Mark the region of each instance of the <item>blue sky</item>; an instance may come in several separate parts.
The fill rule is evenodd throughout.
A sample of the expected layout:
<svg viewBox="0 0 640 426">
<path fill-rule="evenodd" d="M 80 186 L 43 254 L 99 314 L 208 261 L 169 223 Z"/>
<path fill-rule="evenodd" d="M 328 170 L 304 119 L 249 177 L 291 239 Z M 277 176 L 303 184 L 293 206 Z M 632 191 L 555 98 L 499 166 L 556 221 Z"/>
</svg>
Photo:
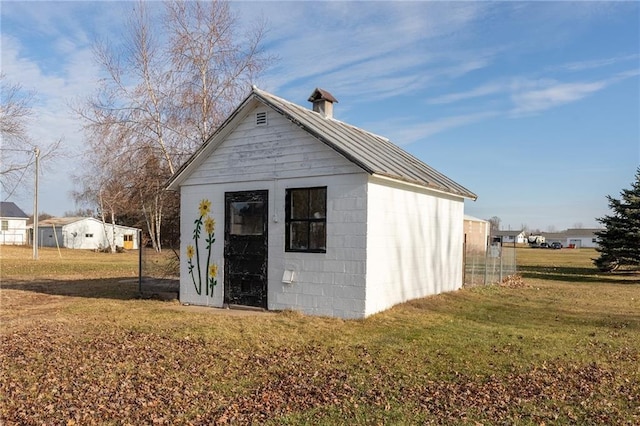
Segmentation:
<svg viewBox="0 0 640 426">
<path fill-rule="evenodd" d="M 264 48 L 280 58 L 258 82 L 258 87 L 302 105 L 316 86 L 330 91 L 338 100 L 334 113 L 336 118 L 384 136 L 479 195 L 477 202 L 466 201 L 466 213 L 482 218 L 501 217 L 503 229 L 526 227 L 546 230 L 597 226 L 595 218 L 608 213 L 606 195 L 618 196 L 621 189 L 629 187 L 640 160 L 640 2 L 270 2 L 233 2 L 244 26 L 263 16 L 271 27 Z M 69 192 L 74 188 L 71 175 L 83 169 L 81 127 L 67 106 L 69 101 L 92 92 L 100 72 L 92 63 L 91 43 L 97 38 L 121 39 L 122 26 L 135 2 L 22 2 L 1 1 L 2 69 L 9 79 L 37 92 L 31 135 L 39 141 L 62 139 L 69 155 L 52 162 L 41 179 L 40 211 L 55 215 L 76 209 Z M 10 199 L 32 212 L 31 188 Z"/>
</svg>

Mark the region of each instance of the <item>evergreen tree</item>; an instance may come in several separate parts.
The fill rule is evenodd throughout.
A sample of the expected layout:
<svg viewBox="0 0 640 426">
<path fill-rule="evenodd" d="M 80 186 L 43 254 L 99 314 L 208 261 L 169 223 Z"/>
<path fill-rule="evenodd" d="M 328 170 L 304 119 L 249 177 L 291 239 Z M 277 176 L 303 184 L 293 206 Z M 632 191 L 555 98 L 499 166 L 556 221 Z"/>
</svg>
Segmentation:
<svg viewBox="0 0 640 426">
<path fill-rule="evenodd" d="M 611 271 L 616 269 L 620 266 L 640 267 L 640 166 L 636 172 L 635 179 L 630 189 L 622 189 L 621 198 L 617 199 L 607 195 L 608 202 L 613 214 L 596 219 L 603 225 L 603 230 L 595 233 L 599 239 L 599 246 L 596 250 L 600 253 L 600 257 L 594 260 L 595 265 L 602 271 Z"/>
</svg>

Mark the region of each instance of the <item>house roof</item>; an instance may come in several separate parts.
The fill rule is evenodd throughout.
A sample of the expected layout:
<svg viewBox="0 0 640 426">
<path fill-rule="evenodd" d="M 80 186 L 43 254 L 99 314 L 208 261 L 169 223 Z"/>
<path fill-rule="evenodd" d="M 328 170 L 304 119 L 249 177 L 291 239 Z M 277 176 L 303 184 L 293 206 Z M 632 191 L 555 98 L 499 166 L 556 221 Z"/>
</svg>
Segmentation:
<svg viewBox="0 0 640 426">
<path fill-rule="evenodd" d="M 595 236 L 595 232 L 601 231 L 604 229 L 598 228 L 570 228 L 563 232 L 569 237 L 593 237 Z"/>
<path fill-rule="evenodd" d="M 369 174 L 384 177 L 475 200 L 477 195 L 426 164 L 383 137 L 332 118 L 328 118 L 312 110 L 295 104 L 259 89 L 254 86 L 250 94 L 222 125 L 174 175 L 167 185 L 167 189 L 176 190 L 180 183 L 190 175 L 192 168 L 200 164 L 199 158 L 210 154 L 224 136 L 226 127 L 238 124 L 232 122 L 240 115 L 240 111 L 255 101 L 270 107 L 314 137 L 336 151 Z M 314 93 L 329 93 L 317 88 Z"/>
<path fill-rule="evenodd" d="M 21 218 L 28 219 L 29 216 L 14 203 L 12 202 L 0 202 L 0 217 L 7 218 Z"/>
<path fill-rule="evenodd" d="M 467 214 L 464 214 L 464 219 L 462 220 L 477 222 L 483 222 L 488 223 L 488 221 L 483 219 L 478 218 Z"/>
<path fill-rule="evenodd" d="M 96 222 L 103 224 L 100 220 L 90 217 L 55 217 L 39 221 L 38 226 L 41 227 L 51 227 L 55 226 L 57 227 L 61 227 L 85 220 Z M 118 228 L 139 229 L 123 225 L 117 225 L 116 223 L 115 227 Z M 111 226 L 111 223 L 107 223 L 107 226 Z"/>
<path fill-rule="evenodd" d="M 39 221 L 38 225 L 41 227 L 52 226 L 63 226 L 90 218 L 82 217 L 57 217 L 55 218 L 51 218 Z"/>
<path fill-rule="evenodd" d="M 595 237 L 595 232 L 602 231 L 602 229 L 598 228 L 572 228 L 559 232 L 546 232 L 540 233 L 548 239 L 556 238 L 554 239 L 577 238 L 581 237 L 586 238 L 591 238 Z"/>
<path fill-rule="evenodd" d="M 523 233 L 523 230 L 497 230 L 499 231 L 494 231 L 493 234 L 495 236 L 517 236 Z"/>
</svg>

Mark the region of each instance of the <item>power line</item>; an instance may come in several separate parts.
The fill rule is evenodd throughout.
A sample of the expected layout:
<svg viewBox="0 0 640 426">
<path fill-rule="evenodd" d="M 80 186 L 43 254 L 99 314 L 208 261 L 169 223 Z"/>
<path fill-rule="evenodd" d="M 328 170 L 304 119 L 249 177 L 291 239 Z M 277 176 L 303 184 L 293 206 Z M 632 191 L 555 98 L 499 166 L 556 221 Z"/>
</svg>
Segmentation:
<svg viewBox="0 0 640 426">
<path fill-rule="evenodd" d="M 20 152 L 32 152 L 35 150 L 31 149 L 18 149 L 4 148 L 0 148 L 0 151 Z"/>
<path fill-rule="evenodd" d="M 27 170 L 29 165 L 30 165 L 34 155 L 35 155 L 35 151 L 31 150 L 32 151 L 27 151 L 32 154 L 27 165 L 23 170 L 22 174 L 14 187 L 5 198 L 6 202 L 13 194 L 22 181 Z M 21 150 L 12 150 L 15 151 L 23 151 Z"/>
</svg>

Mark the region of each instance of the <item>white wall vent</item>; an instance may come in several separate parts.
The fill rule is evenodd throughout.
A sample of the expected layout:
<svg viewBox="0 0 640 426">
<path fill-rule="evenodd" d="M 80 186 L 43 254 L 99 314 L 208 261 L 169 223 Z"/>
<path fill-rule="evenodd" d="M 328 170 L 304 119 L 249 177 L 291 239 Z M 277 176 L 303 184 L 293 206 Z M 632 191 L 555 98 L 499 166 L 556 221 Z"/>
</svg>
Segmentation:
<svg viewBox="0 0 640 426">
<path fill-rule="evenodd" d="M 263 126 L 267 125 L 267 112 L 265 111 L 261 111 L 263 112 L 257 112 L 256 115 L 256 125 L 259 126 Z"/>
</svg>

